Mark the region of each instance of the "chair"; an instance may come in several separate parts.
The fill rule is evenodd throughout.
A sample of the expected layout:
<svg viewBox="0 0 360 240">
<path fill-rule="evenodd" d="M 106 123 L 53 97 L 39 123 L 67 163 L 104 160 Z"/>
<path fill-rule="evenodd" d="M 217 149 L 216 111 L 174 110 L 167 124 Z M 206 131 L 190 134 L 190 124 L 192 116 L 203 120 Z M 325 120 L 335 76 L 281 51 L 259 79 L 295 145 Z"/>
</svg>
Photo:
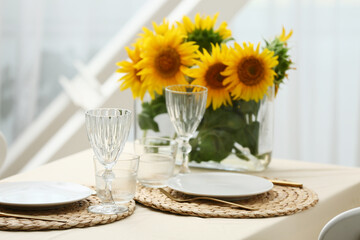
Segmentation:
<svg viewBox="0 0 360 240">
<path fill-rule="evenodd" d="M 4 136 L 0 131 L 0 169 L 5 160 L 7 152 L 7 144 Z"/>
<path fill-rule="evenodd" d="M 327 223 L 323 228 L 319 236 L 319 240 L 337 240 L 341 239 L 348 240 L 360 240 L 360 207 L 359 207 L 344 212 L 336 216 Z"/>
</svg>

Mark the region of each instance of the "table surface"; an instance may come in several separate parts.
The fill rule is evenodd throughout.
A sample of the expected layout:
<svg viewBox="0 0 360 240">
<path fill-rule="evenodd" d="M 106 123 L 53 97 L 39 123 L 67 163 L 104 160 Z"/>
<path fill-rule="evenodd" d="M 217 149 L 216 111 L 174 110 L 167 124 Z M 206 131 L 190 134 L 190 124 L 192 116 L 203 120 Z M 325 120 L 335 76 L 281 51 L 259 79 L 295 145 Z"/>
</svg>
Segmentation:
<svg viewBox="0 0 360 240">
<path fill-rule="evenodd" d="M 258 240 L 265 239 L 316 239 L 323 226 L 333 217 L 346 210 L 360 206 L 360 168 L 353 168 L 289 160 L 273 159 L 266 171 L 256 174 L 262 176 L 285 179 L 300 182 L 317 193 L 319 197 L 319 203 L 314 207 L 294 215 L 259 219 L 241 219 L 205 218 L 177 215 L 154 210 L 137 204 L 136 210 L 132 216 L 114 223 L 87 228 L 75 228 L 66 230 L 25 232 L 16 232 L 0 231 L 0 239 L 25 239 L 29 240 L 36 239 L 94 239 L 98 240 L 103 238 L 110 239 L 165 239 L 217 239 L 254 239 Z M 94 185 L 92 151 L 89 149 L 40 167 L 36 169 L 7 178 L 1 181 L 33 181 L 37 180 L 60 181 L 66 181 L 89 185 Z M 193 171 L 202 171 L 197 168 Z"/>
</svg>

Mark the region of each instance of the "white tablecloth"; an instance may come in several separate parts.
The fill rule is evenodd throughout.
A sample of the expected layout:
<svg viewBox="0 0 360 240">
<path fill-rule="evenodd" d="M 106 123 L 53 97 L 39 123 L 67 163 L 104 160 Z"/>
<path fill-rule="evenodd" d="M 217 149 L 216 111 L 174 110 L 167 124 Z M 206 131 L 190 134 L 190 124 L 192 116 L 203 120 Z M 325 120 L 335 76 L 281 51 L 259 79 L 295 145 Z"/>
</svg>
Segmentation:
<svg viewBox="0 0 360 240">
<path fill-rule="evenodd" d="M 76 228 L 67 230 L 28 232 L 14 232 L 0 231 L 0 239 L 24 239 L 29 240 L 52 239 L 79 239 L 83 240 L 118 239 L 180 239 L 202 239 L 213 240 L 225 239 L 229 240 L 234 239 L 271 239 L 302 240 L 316 239 L 322 227 L 333 217 L 343 211 L 360 206 L 360 169 L 287 160 L 273 159 L 268 169 L 258 175 L 281 178 L 300 182 L 317 193 L 320 199 L 317 205 L 307 210 L 293 215 L 280 217 L 257 219 L 240 219 L 206 218 L 187 216 L 181 216 L 154 210 L 138 204 L 133 215 L 123 220 L 110 224 L 86 228 Z M 94 181 L 92 157 L 92 152 L 90 149 L 43 166 L 34 170 L 13 176 L 1 181 L 18 181 L 39 180 L 66 181 L 89 185 L 93 185 Z"/>
</svg>

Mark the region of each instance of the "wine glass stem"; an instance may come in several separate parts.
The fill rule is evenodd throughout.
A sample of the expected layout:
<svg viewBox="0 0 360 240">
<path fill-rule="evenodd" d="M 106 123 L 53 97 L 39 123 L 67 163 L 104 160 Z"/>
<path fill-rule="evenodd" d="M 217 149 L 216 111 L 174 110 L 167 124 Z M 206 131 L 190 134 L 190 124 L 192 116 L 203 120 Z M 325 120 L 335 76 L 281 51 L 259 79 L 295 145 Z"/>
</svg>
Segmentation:
<svg viewBox="0 0 360 240">
<path fill-rule="evenodd" d="M 189 173 L 190 171 L 188 164 L 189 162 L 189 153 L 190 153 L 192 148 L 190 144 L 189 145 L 189 140 L 188 138 L 184 139 L 185 138 L 180 138 L 180 149 L 182 153 L 182 162 L 179 173 Z"/>
<path fill-rule="evenodd" d="M 114 201 L 112 193 L 112 186 L 111 188 L 113 178 L 114 178 L 112 170 L 108 170 L 107 168 L 102 176 L 105 182 L 105 198 L 103 202 L 105 204 L 114 204 Z"/>
</svg>

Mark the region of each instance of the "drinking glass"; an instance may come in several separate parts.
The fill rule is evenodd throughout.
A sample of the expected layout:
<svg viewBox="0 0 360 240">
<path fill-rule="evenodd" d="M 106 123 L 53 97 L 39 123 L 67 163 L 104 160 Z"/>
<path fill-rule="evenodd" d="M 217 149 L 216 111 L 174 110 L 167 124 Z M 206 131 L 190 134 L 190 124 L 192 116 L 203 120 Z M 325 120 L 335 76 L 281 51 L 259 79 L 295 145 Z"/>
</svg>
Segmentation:
<svg viewBox="0 0 360 240">
<path fill-rule="evenodd" d="M 139 163 L 139 156 L 137 155 L 126 153 L 121 153 L 116 163 L 112 169 L 112 175 L 110 179 L 111 183 L 111 197 L 113 198 L 108 198 L 106 188 L 107 184 L 103 176 L 107 169 L 106 169 L 104 165 L 99 162 L 96 156 L 94 156 L 95 175 L 96 189 L 97 195 L 100 199 L 102 201 L 102 205 L 112 205 L 115 202 L 122 211 L 126 211 L 129 209 L 125 204 L 129 202 L 134 198 L 136 189 L 136 182 L 137 174 Z M 90 206 L 89 209 L 92 212 L 99 212 L 98 206 Z M 101 206 L 99 211 L 102 211 L 102 206 Z"/>
<path fill-rule="evenodd" d="M 147 187 L 156 188 L 163 187 L 167 186 L 167 182 L 169 178 L 173 175 L 175 165 L 175 161 L 178 145 L 176 141 L 169 138 L 153 137 L 144 137 L 135 141 L 135 153 L 140 156 L 139 169 L 137 178 L 141 184 Z"/>
<path fill-rule="evenodd" d="M 115 214 L 124 212 L 124 208 L 117 206 L 114 201 L 112 194 L 111 185 L 114 175 L 112 171 L 113 166 L 115 165 L 123 149 L 125 143 L 128 137 L 131 124 L 131 111 L 126 109 L 106 108 L 95 109 L 86 111 L 85 115 L 87 134 L 94 153 L 98 161 L 104 166 L 105 170 L 102 174 L 102 177 L 105 183 L 104 195 L 106 200 L 96 207 L 89 208 L 90 212 L 106 214 Z"/>
<path fill-rule="evenodd" d="M 204 114 L 206 107 L 207 93 L 208 91 L 206 87 L 195 85 L 173 85 L 165 88 L 166 105 L 167 109 L 170 119 L 174 126 L 177 134 L 178 135 L 179 147 L 182 153 L 182 164 L 179 173 L 189 173 L 190 171 L 188 166 L 189 158 L 189 154 L 191 150 L 191 146 L 189 143 L 190 138 L 192 137 L 196 130 Z"/>
</svg>

